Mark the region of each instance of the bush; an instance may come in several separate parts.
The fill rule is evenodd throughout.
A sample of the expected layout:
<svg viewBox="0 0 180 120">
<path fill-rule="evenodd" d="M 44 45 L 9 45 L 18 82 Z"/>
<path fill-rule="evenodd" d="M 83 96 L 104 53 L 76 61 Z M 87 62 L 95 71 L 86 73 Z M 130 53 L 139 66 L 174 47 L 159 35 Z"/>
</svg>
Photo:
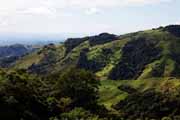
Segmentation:
<svg viewBox="0 0 180 120">
<path fill-rule="evenodd" d="M 61 115 L 61 119 L 68 120 L 78 120 L 82 119 L 87 120 L 97 120 L 98 118 L 98 116 L 93 115 L 88 111 L 87 111 L 82 108 L 76 108 L 71 111 L 67 113 L 64 113 Z"/>
<path fill-rule="evenodd" d="M 164 117 L 160 120 L 173 120 L 169 117 Z"/>
<path fill-rule="evenodd" d="M 71 68 L 73 69 L 68 70 L 64 73 L 61 76 L 58 82 L 58 86 L 57 87 L 59 91 L 59 96 L 62 97 L 66 98 L 68 97 L 72 99 L 73 101 L 73 106 L 80 107 L 89 107 L 94 104 L 96 104 L 97 100 L 99 96 L 98 95 L 98 87 L 100 83 L 99 80 L 97 80 L 94 74 L 88 71 L 83 70 L 79 69 Z"/>
<path fill-rule="evenodd" d="M 160 119 L 163 118 L 163 120 L 169 120 L 169 118 L 163 116 L 174 116 L 179 115 L 180 111 L 180 96 L 178 95 L 176 96 L 168 95 L 164 92 L 162 93 L 157 91 L 153 89 L 149 89 L 142 92 L 138 92 L 131 94 L 126 98 L 118 103 L 118 104 L 114 106 L 115 109 L 120 111 L 122 114 L 124 118 L 134 119 L 138 118 L 143 119 L 147 117 L 148 118 Z M 175 118 L 178 119 L 178 118 L 179 117 Z"/>
<path fill-rule="evenodd" d="M 16 120 L 22 119 L 35 120 L 44 119 L 44 120 L 48 119 L 49 116 L 46 105 L 44 105 L 42 101 L 39 99 L 43 96 L 40 95 L 42 95 L 39 89 L 41 86 L 41 84 L 40 79 L 34 77 L 22 71 L 18 71 L 16 72 L 5 73 L 2 75 L 0 75 L 1 78 L 2 76 L 3 81 L 4 82 L 0 83 L 0 119 L 12 119 Z"/>
</svg>

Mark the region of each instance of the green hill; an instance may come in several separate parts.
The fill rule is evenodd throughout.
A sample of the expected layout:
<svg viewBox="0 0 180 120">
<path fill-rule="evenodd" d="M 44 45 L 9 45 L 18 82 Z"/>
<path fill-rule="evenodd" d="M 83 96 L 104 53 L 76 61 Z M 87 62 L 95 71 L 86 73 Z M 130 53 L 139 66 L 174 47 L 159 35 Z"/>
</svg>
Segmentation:
<svg viewBox="0 0 180 120">
<path fill-rule="evenodd" d="M 13 67 L 8 69 L 0 69 L 0 102 L 1 100 L 0 118 L 12 119 L 15 118 L 21 119 L 46 120 L 58 120 L 65 119 L 72 120 L 76 119 L 99 120 L 106 120 L 110 119 L 115 120 L 178 120 L 180 119 L 180 56 L 180 25 L 169 25 L 171 26 L 162 27 L 155 29 L 126 34 L 121 36 L 105 33 L 95 36 L 80 38 L 71 38 L 60 45 L 49 44 L 38 50 L 19 59 Z"/>
<path fill-rule="evenodd" d="M 180 25 L 169 25 L 171 26 L 162 27 L 155 29 L 143 31 L 136 32 L 118 36 L 113 34 L 103 33 L 99 35 L 81 38 L 71 38 L 65 41 L 63 45 L 50 45 L 46 46 L 39 51 L 25 57 L 17 61 L 17 64 L 12 68 L 20 69 L 18 68 L 28 69 L 31 73 L 46 74 L 50 74 L 58 72 L 72 66 L 89 70 L 93 72 L 98 76 L 103 79 L 123 80 L 132 79 L 144 79 L 154 77 L 179 77 L 180 75 L 180 39 Z"/>
</svg>

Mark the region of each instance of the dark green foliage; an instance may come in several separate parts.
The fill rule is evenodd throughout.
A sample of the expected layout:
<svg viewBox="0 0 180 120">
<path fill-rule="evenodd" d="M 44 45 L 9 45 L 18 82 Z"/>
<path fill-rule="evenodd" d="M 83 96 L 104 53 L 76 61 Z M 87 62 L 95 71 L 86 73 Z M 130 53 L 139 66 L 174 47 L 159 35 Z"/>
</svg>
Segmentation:
<svg viewBox="0 0 180 120">
<path fill-rule="evenodd" d="M 85 41 L 88 40 L 88 37 L 84 37 L 86 38 L 70 38 L 66 40 L 64 44 L 66 48 L 66 53 L 69 53 L 71 50 Z"/>
<path fill-rule="evenodd" d="M 48 118 L 48 114 L 49 115 L 45 105 L 42 102 L 39 95 L 41 93 L 38 88 L 41 86 L 41 83 L 38 78 L 37 78 L 30 76 L 22 71 L 17 71 L 19 72 L 14 72 L 4 75 L 4 79 L 2 83 L 0 85 L 0 102 L 1 100 L 0 107 L 0 119 L 8 119 L 12 117 L 15 119 L 20 120 L 18 119 L 37 120 L 42 119 L 46 120 Z"/>
<path fill-rule="evenodd" d="M 119 90 L 129 93 L 127 94 L 132 94 L 137 92 L 138 91 L 134 88 L 128 85 L 122 85 L 117 88 L 119 89 L 121 89 Z"/>
<path fill-rule="evenodd" d="M 159 63 L 155 65 L 152 69 L 153 69 L 152 72 L 152 76 L 156 77 L 160 77 L 163 76 L 164 71 L 165 67 L 165 62 L 163 60 L 163 62 L 159 64 Z"/>
<path fill-rule="evenodd" d="M 173 76 L 175 76 L 179 77 L 180 75 L 180 63 L 176 63 L 175 66 L 175 68 L 173 72 L 172 73 Z"/>
<path fill-rule="evenodd" d="M 63 112 L 67 113 L 77 107 L 82 107 L 92 112 L 96 114 L 100 114 L 102 110 L 106 111 L 106 109 L 102 107 L 97 104 L 97 100 L 99 96 L 98 93 L 99 80 L 96 79 L 95 75 L 90 72 L 83 70 L 72 68 L 72 69 L 65 71 L 61 74 L 56 74 L 49 76 L 45 78 L 42 78 L 28 74 L 25 70 L 20 70 L 8 73 L 7 73 L 2 70 L 0 72 L 0 119 L 13 119 L 18 120 L 22 119 L 29 120 L 47 120 L 50 118 L 55 117 L 59 118 Z M 82 117 L 86 118 L 85 116 Z"/>
<path fill-rule="evenodd" d="M 107 33 L 102 33 L 97 36 L 89 37 L 89 42 L 91 46 L 102 44 L 106 44 L 105 43 L 113 41 L 118 39 L 119 38 L 115 35 Z"/>
<path fill-rule="evenodd" d="M 103 117 L 109 116 L 108 114 L 108 110 L 102 105 L 100 105 L 98 104 L 99 92 L 98 93 L 99 89 L 100 82 L 93 73 L 82 69 L 71 68 L 63 73 L 60 77 L 59 81 L 58 79 L 57 88 L 56 99 L 69 99 L 70 101 L 65 107 L 64 112 L 68 114 L 71 114 L 72 111 L 69 111 L 77 107 L 80 107 L 90 112 L 90 114 L 105 118 Z M 87 117 L 83 118 L 86 119 L 86 118 Z"/>
<path fill-rule="evenodd" d="M 92 114 L 88 111 L 83 109 L 84 108 L 76 108 L 71 111 L 67 113 L 63 113 L 61 116 L 61 119 L 64 120 L 68 119 L 69 120 L 74 120 L 79 119 L 77 120 L 83 119 L 87 120 L 98 119 L 98 116 Z"/>
<path fill-rule="evenodd" d="M 157 92 L 153 89 L 150 89 L 143 92 L 137 92 L 128 96 L 125 100 L 121 101 L 116 105 L 115 104 L 114 108 L 121 111 L 125 119 L 135 119 L 140 118 L 144 120 L 146 118 L 156 119 L 159 120 L 165 116 L 168 116 L 173 117 L 177 115 L 179 115 L 180 109 L 180 99 L 179 94 L 174 96 L 170 95 L 167 90 L 165 93 Z"/>
<path fill-rule="evenodd" d="M 109 78 L 114 80 L 121 79 L 121 80 L 126 79 L 136 79 L 141 73 L 144 68 L 144 66 L 152 62 L 160 57 L 160 52 L 161 52 L 160 48 L 158 48 L 156 47 L 157 41 L 155 40 L 151 40 L 141 37 L 143 38 L 138 38 L 126 44 L 122 50 L 122 57 L 120 62 L 114 67 L 109 76 Z"/>
<path fill-rule="evenodd" d="M 90 41 L 89 42 L 91 46 L 102 44 L 106 44 L 105 43 L 113 41 L 118 39 L 119 38 L 115 35 L 107 33 L 102 33 L 96 36 L 92 36 L 81 38 L 70 38 L 67 40 L 66 40 L 64 44 L 66 48 L 66 53 L 69 53 L 72 49 L 76 47 L 82 43 L 86 41 Z"/>
<path fill-rule="evenodd" d="M 72 99 L 73 101 L 73 106 L 91 107 L 91 105 L 95 105 L 97 101 L 96 101 L 98 98 L 98 87 L 100 83 L 99 82 L 94 75 L 90 72 L 88 72 L 84 70 L 76 69 L 73 68 L 62 74 L 58 82 L 58 87 L 60 95 L 58 96 L 63 97 L 68 97 Z"/>
<path fill-rule="evenodd" d="M 175 76 L 179 77 L 180 75 L 180 53 L 179 48 L 180 42 L 178 39 L 177 42 L 176 42 L 172 44 L 171 43 L 170 49 L 171 47 L 171 57 L 176 63 L 175 64 L 175 68 L 173 72 L 172 73 L 173 76 Z"/>
<path fill-rule="evenodd" d="M 167 26 L 162 30 L 167 31 L 174 35 L 178 37 L 180 37 L 180 25 L 171 25 Z"/>
<path fill-rule="evenodd" d="M 32 73 L 39 74 L 43 75 L 49 72 L 50 70 L 51 72 L 51 69 L 58 60 L 59 59 L 57 53 L 58 52 L 54 44 L 51 44 L 44 46 L 43 50 L 47 52 L 44 53 L 44 60 L 43 58 L 40 62 L 40 64 L 32 64 L 28 69 L 29 72 Z"/>
<path fill-rule="evenodd" d="M 105 65 L 107 64 L 102 61 L 88 60 L 87 55 L 88 50 L 83 50 L 80 54 L 77 65 L 77 69 L 78 68 L 89 70 L 93 72 L 96 72 L 100 70 L 104 67 L 107 66 Z M 106 51 L 104 52 L 108 52 L 110 51 Z"/>
</svg>

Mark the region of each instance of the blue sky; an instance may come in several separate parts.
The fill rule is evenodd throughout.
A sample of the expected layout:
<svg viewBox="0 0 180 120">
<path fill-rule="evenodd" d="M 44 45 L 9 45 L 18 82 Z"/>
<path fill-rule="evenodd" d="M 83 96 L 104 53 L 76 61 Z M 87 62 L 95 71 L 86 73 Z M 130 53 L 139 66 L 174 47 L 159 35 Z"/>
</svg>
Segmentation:
<svg viewBox="0 0 180 120">
<path fill-rule="evenodd" d="M 33 34 L 31 33 L 40 34 L 59 34 L 57 33 L 66 34 L 72 34 L 82 35 L 97 34 L 103 32 L 108 32 L 117 34 L 121 34 L 136 31 L 162 26 L 170 24 L 180 24 L 180 0 L 0 0 L 0 33 L 12 33 L 14 34 L 18 33 Z"/>
</svg>

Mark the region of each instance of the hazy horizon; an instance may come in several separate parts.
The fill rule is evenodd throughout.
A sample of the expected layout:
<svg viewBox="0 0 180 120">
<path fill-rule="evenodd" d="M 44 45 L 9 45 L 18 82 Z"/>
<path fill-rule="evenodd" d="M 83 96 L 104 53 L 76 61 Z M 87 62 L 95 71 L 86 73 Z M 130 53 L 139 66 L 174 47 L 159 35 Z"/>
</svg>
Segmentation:
<svg viewBox="0 0 180 120">
<path fill-rule="evenodd" d="M 118 35 L 128 34 L 128 33 L 141 31 L 148 30 L 155 28 L 162 27 L 160 26 L 154 26 L 156 27 L 144 29 L 132 31 L 131 32 L 117 33 L 107 32 L 91 33 L 59 33 L 51 33 L 47 34 L 43 33 L 0 33 L 0 46 L 11 45 L 16 44 L 33 45 L 45 45 L 51 43 L 55 43 L 55 44 L 63 42 L 69 38 L 79 38 L 89 36 L 93 36 L 98 35 L 102 33 L 108 33 Z M 167 24 L 170 25 L 176 25 L 174 24 Z M 166 26 L 168 25 L 163 25 L 163 27 Z"/>
</svg>

